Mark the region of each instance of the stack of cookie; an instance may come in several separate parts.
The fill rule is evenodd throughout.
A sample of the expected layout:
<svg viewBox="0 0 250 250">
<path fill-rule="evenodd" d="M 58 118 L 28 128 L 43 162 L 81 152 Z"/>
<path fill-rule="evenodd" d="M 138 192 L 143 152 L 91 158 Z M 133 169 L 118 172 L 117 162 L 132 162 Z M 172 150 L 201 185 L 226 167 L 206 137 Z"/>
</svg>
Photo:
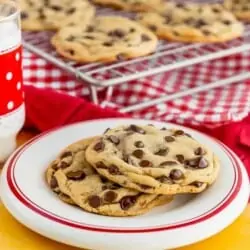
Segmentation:
<svg viewBox="0 0 250 250">
<path fill-rule="evenodd" d="M 25 30 L 37 31 L 46 30 L 53 30 L 58 31 L 53 38 L 51 42 L 59 54 L 64 57 L 80 63 L 97 62 L 112 62 L 120 60 L 125 60 L 147 55 L 156 51 L 158 42 L 158 38 L 171 41 L 190 42 L 223 42 L 242 36 L 244 30 L 244 26 L 235 16 L 245 20 L 250 19 L 250 11 L 249 0 L 225 0 L 225 4 L 208 4 L 182 3 L 160 0 L 93 0 L 92 2 L 99 5 L 117 8 L 127 11 L 138 12 L 133 20 L 123 17 L 117 15 L 113 16 L 96 16 L 95 6 L 87 0 L 21 0 L 22 18 L 22 28 Z"/>
<path fill-rule="evenodd" d="M 84 210 L 93 213 L 110 216 L 132 216 L 146 213 L 154 207 L 165 204 L 171 201 L 174 195 L 189 193 L 199 193 L 205 191 L 217 178 L 220 165 L 216 157 L 211 150 L 198 142 L 188 134 L 181 130 L 158 128 L 151 125 L 144 126 L 130 125 L 126 125 L 106 130 L 103 135 L 79 141 L 69 146 L 51 163 L 46 172 L 46 179 L 49 186 L 63 201 L 78 206 Z"/>
</svg>

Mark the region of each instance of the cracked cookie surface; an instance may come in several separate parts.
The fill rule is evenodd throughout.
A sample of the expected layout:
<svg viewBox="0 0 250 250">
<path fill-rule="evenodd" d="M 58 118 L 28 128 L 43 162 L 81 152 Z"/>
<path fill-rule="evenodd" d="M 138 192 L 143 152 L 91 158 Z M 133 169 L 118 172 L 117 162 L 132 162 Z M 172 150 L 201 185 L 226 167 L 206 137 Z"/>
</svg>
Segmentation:
<svg viewBox="0 0 250 250">
<path fill-rule="evenodd" d="M 89 146 L 86 152 L 86 158 L 95 168 L 100 174 L 117 183 L 125 187 L 148 193 L 161 194 L 196 193 L 201 192 L 214 182 L 218 174 L 219 168 L 219 163 L 212 151 L 192 138 L 182 130 L 176 130 L 160 129 L 153 126 L 147 126 L 127 125 L 108 130 L 102 137 L 98 139 Z"/>
<path fill-rule="evenodd" d="M 117 184 L 112 182 L 98 174 L 92 166 L 86 161 L 85 154 L 86 149 L 91 142 L 93 142 L 94 138 L 82 140 L 71 145 L 66 148 L 55 161 L 53 161 L 47 170 L 46 176 L 48 184 L 53 191 L 61 195 L 65 195 L 67 198 L 66 202 L 70 201 L 87 211 L 98 214 L 112 216 L 132 216 L 142 214 L 147 212 L 154 207 L 171 202 L 171 196 L 148 194 L 143 193 L 130 189 L 124 188 Z"/>
</svg>

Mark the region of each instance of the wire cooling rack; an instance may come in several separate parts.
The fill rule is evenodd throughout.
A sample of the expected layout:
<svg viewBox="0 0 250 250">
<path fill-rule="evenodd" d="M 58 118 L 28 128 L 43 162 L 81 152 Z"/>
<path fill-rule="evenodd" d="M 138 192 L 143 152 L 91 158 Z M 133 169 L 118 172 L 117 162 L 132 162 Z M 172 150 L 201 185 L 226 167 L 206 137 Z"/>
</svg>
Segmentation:
<svg viewBox="0 0 250 250">
<path fill-rule="evenodd" d="M 74 75 L 77 79 L 82 81 L 89 86 L 91 97 L 94 103 L 99 104 L 98 95 L 98 89 L 101 87 L 107 87 L 109 97 L 112 96 L 113 86 L 133 80 L 147 77 L 152 75 L 161 73 L 216 59 L 250 50 L 250 24 L 246 26 L 244 36 L 238 39 L 233 40 L 229 42 L 212 44 L 203 44 L 197 43 L 189 44 L 160 41 L 157 49 L 155 53 L 150 55 L 130 60 L 117 62 L 109 64 L 99 63 L 79 64 L 61 57 L 50 44 L 50 40 L 54 33 L 52 32 L 23 32 L 23 43 L 24 47 L 64 70 Z M 144 106 L 140 105 L 134 105 L 121 110 L 126 112 L 150 106 L 167 100 L 158 99 L 147 102 Z M 98 15 L 124 15 L 124 12 L 114 11 L 107 8 L 98 9 Z M 250 76 L 242 74 L 245 77 L 239 76 L 241 80 Z M 202 89 L 198 91 L 205 91 L 209 89 Z M 104 105 L 113 105 L 111 102 Z M 189 93 L 182 93 L 183 96 Z M 215 88 L 218 85 L 215 82 Z M 167 97 L 171 99 L 172 96 Z M 232 79 L 238 79 L 237 77 Z"/>
</svg>

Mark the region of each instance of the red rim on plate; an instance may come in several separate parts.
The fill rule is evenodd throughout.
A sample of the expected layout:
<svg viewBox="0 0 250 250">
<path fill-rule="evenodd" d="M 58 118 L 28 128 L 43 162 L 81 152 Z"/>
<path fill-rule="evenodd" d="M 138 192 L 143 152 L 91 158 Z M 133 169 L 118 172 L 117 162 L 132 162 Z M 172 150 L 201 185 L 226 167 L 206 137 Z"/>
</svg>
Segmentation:
<svg viewBox="0 0 250 250">
<path fill-rule="evenodd" d="M 234 155 L 229 151 L 225 145 L 211 137 L 204 134 L 203 135 L 210 139 L 212 139 L 222 146 L 224 151 L 228 156 L 231 162 L 234 169 L 234 181 L 230 190 L 226 196 L 214 207 L 201 215 L 188 220 L 187 220 L 172 224 L 168 224 L 152 227 L 130 228 L 106 227 L 91 225 L 67 219 L 63 217 L 57 215 L 47 210 L 42 208 L 37 204 L 30 200 L 22 191 L 18 185 L 15 178 L 15 171 L 17 164 L 18 160 L 24 151 L 28 150 L 32 145 L 41 139 L 51 134 L 53 132 L 64 128 L 54 129 L 39 135 L 28 142 L 15 153 L 11 158 L 7 164 L 7 181 L 9 188 L 14 196 L 25 206 L 29 209 L 43 217 L 54 222 L 59 223 L 66 226 L 83 230 L 111 233 L 143 233 L 163 231 L 176 229 L 194 225 L 209 219 L 214 216 L 218 214 L 228 207 L 238 194 L 242 184 L 242 175 L 239 162 Z"/>
</svg>

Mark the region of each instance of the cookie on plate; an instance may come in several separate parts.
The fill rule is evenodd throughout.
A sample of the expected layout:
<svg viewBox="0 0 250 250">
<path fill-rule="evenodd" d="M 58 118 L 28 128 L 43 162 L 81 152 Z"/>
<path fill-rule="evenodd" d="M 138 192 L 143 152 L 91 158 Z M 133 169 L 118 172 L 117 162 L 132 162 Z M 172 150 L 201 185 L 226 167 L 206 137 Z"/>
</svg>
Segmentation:
<svg viewBox="0 0 250 250">
<path fill-rule="evenodd" d="M 93 62 L 97 61 L 106 62 L 110 62 L 124 59 L 128 59 L 143 56 L 154 52 L 157 46 L 157 37 L 149 30 L 136 22 L 123 17 L 111 16 L 99 16 L 86 28 L 81 26 L 81 25 L 63 28 L 52 38 L 52 44 L 56 49 L 58 53 L 67 58 L 79 62 Z"/>
<path fill-rule="evenodd" d="M 52 30 L 56 30 L 60 28 L 68 25 L 72 25 L 80 22 L 82 26 L 87 25 L 95 15 L 95 7 L 86 0 L 20 0 L 21 10 L 21 19 L 22 29 L 31 31 Z"/>
<path fill-rule="evenodd" d="M 250 21 L 250 0 L 225 0 L 224 4 L 227 9 L 231 11 L 235 14 L 237 18 L 246 21 Z"/>
<path fill-rule="evenodd" d="M 154 12 L 141 13 L 137 15 L 137 21 L 150 29 L 161 38 L 172 41 L 189 42 L 222 42 L 234 39 L 239 37 L 243 34 L 244 28 L 243 24 L 237 20 L 233 14 L 227 10 L 222 5 L 216 4 L 206 4 L 184 3 L 177 3 L 169 2 L 158 9 L 158 13 Z"/>
<path fill-rule="evenodd" d="M 91 165 L 86 162 L 85 155 L 85 151 L 89 144 L 93 142 L 94 138 L 90 138 L 79 141 L 67 147 L 54 162 L 50 165 L 46 174 L 49 185 L 54 191 L 59 191 L 71 200 L 77 205 L 87 211 L 103 215 L 114 216 L 132 216 L 142 214 L 147 212 L 154 207 L 170 202 L 172 198 L 171 196 L 150 194 L 146 194 L 133 190 L 121 187 L 120 185 L 114 183 L 99 175 Z M 109 171 L 116 171 L 115 167 Z M 53 169 L 53 175 L 50 174 Z"/>
<path fill-rule="evenodd" d="M 91 163 L 100 174 L 115 182 L 125 187 L 148 193 L 161 194 L 196 193 L 201 192 L 214 182 L 218 174 L 220 164 L 212 151 L 192 138 L 182 130 L 175 130 L 159 129 L 153 126 L 147 126 L 127 125 L 108 130 L 102 137 L 94 141 L 88 148 L 86 152 L 87 161 Z"/>
<path fill-rule="evenodd" d="M 162 4 L 163 1 L 161 0 L 93 0 L 94 3 L 105 6 L 109 6 L 120 9 L 128 11 L 143 11 L 154 10 L 158 5 Z"/>
</svg>

